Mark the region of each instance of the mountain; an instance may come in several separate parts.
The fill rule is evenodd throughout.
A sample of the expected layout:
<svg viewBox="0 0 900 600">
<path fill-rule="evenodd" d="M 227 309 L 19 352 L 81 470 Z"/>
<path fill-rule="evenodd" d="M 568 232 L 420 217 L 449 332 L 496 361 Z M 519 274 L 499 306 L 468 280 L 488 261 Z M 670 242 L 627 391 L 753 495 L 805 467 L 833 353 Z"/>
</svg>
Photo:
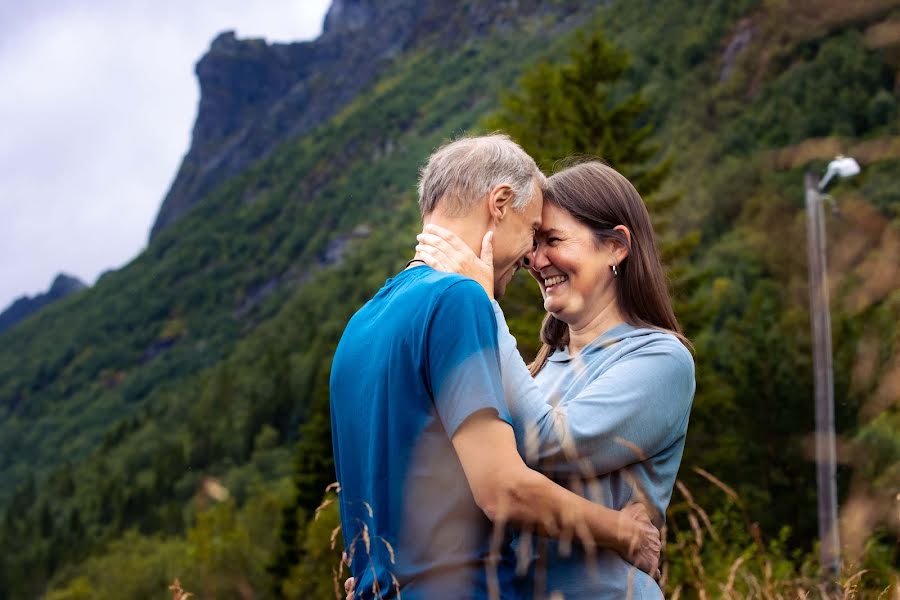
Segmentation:
<svg viewBox="0 0 900 600">
<path fill-rule="evenodd" d="M 228 145 L 204 147 L 205 124 L 227 123 L 217 135 L 261 136 L 232 156 L 254 156 L 259 147 L 276 148 L 230 177 L 221 175 L 187 212 L 156 233 L 142 254 L 62 305 L 52 305 L 0 337 L 0 479 L 0 540 L 29 539 L 29 551 L 1 557 L 0 598 L 40 596 L 55 577 L 131 529 L 176 533 L 185 529 L 182 510 L 208 474 L 245 477 L 246 492 L 237 492 L 229 476 L 223 480 L 238 498 L 251 491 L 250 475 L 274 481 L 290 475 L 292 447 L 304 436 L 300 428 L 321 414 L 321 374 L 342 321 L 405 254 L 407 231 L 417 220 L 413 193 L 419 162 L 446 138 L 476 126 L 502 89 L 513 84 L 523 65 L 590 18 L 594 8 L 580 2 L 520 3 L 470 2 L 460 10 L 449 10 L 443 2 L 372 2 L 388 21 L 370 25 L 363 36 L 332 14 L 323 42 L 333 36 L 341 52 L 367 54 L 369 37 L 393 44 L 389 29 L 394 13 L 419 15 L 407 46 L 390 60 L 382 73 L 329 119 L 309 125 L 308 133 L 285 139 L 267 115 L 281 115 L 278 103 L 262 105 L 258 116 L 241 100 L 248 90 L 237 86 L 234 97 L 220 97 L 224 88 L 204 87 L 191 151 L 229 152 Z M 321 85 L 338 88 L 369 76 L 363 68 L 320 73 Z M 220 55 L 231 36 L 219 37 L 208 55 Z M 206 114 L 209 107 L 234 106 L 234 115 Z M 235 41 L 241 53 L 261 43 Z M 261 56 L 281 56 L 277 48 L 261 49 Z M 299 123 L 309 118 L 305 109 L 294 114 Z M 316 481 L 308 493 L 320 495 L 321 486 Z M 271 74 L 284 67 L 275 57 Z M 245 368 L 253 376 L 230 377 Z M 318 478 L 333 477 L 325 465 Z M 269 465 L 258 472 L 257 458 Z"/>
<path fill-rule="evenodd" d="M 281 142 L 298 137 L 330 118 L 386 71 L 397 56 L 425 44 L 448 47 L 485 37 L 494 31 L 515 30 L 523 20 L 544 15 L 554 20 L 577 11 L 573 2 L 548 6 L 535 0 L 504 0 L 492 3 L 478 2 L 461 5 L 438 1 L 395 0 L 387 3 L 373 0 L 342 0 L 333 3 L 326 15 L 322 34 L 316 41 L 288 44 L 268 44 L 259 39 L 237 40 L 233 32 L 220 33 L 195 69 L 202 93 L 190 147 L 151 229 L 151 239 L 175 221 L 215 187 L 271 153 Z"/>
<path fill-rule="evenodd" d="M 63 298 L 86 287 L 86 284 L 74 277 L 61 273 L 56 276 L 47 292 L 30 297 L 24 296 L 17 299 L 0 314 L 0 332 L 11 327 L 50 303 Z"/>
<path fill-rule="evenodd" d="M 730 580 L 744 587 L 748 571 L 728 578 L 733 565 L 756 570 L 757 581 L 800 579 L 799 566 L 816 542 L 815 473 L 807 448 L 813 421 L 802 171 L 822 169 L 837 151 L 861 161 L 863 174 L 830 189 L 839 209 L 827 217 L 835 370 L 836 421 L 842 445 L 841 506 L 865 506 L 847 548 L 858 547 L 866 589 L 885 589 L 896 552 L 892 529 L 879 517 L 893 512 L 892 475 L 900 463 L 897 406 L 900 223 L 897 2 L 883 0 L 856 3 L 656 0 L 519 2 L 334 1 L 322 36 L 312 43 L 273 45 L 223 34 L 197 66 L 202 94 L 192 145 L 163 205 L 147 249 L 131 263 L 0 335 L 0 547 L 0 598 L 144 598 L 160 594 L 176 576 L 193 593 L 224 598 L 332 597 L 334 504 L 317 509 L 333 479 L 327 399 L 330 357 L 348 317 L 411 256 L 419 220 L 414 198 L 417 168 L 440 142 L 481 125 L 525 73 L 582 51 L 584 35 L 600 31 L 632 57 L 626 77 L 610 91 L 616 99 L 642 88 L 650 103 L 640 122 L 673 166 L 662 193 L 681 200 L 663 215 L 684 259 L 672 276 L 678 315 L 696 348 L 698 385 L 681 476 L 693 495 L 677 492 L 670 512 L 669 593 L 682 584 L 685 597 L 715 597 Z M 519 277 L 503 304 L 524 352 L 534 351 L 541 310 L 533 285 Z M 691 575 L 702 557 L 706 577 Z M 718 478 L 713 486 L 695 467 Z"/>
</svg>

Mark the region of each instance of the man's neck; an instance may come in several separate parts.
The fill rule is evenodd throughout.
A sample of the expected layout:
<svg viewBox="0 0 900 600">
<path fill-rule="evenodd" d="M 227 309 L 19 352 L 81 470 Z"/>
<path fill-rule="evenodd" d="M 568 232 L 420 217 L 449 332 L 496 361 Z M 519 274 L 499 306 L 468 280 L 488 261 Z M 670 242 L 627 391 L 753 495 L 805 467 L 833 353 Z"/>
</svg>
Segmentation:
<svg viewBox="0 0 900 600">
<path fill-rule="evenodd" d="M 436 211 L 425 217 L 423 225 L 432 224 L 448 229 L 460 238 L 478 255 L 480 255 L 482 241 L 488 230 L 488 223 L 478 215 L 470 214 L 463 217 L 450 217 Z M 416 253 L 415 259 L 422 259 L 419 253 Z"/>
<path fill-rule="evenodd" d="M 579 324 L 569 326 L 569 354 L 573 356 L 580 352 L 583 348 L 613 327 L 625 321 L 625 317 L 615 301 L 612 300 L 602 304 L 603 308 L 594 316 Z"/>
</svg>

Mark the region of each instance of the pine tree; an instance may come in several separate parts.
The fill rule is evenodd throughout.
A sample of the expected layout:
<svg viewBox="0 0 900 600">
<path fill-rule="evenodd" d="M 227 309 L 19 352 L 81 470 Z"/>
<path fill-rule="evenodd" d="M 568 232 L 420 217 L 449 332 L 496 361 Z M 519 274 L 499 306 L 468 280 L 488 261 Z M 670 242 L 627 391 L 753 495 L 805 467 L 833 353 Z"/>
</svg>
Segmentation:
<svg viewBox="0 0 900 600">
<path fill-rule="evenodd" d="M 273 576 L 276 593 L 280 590 L 283 583 L 292 570 L 303 558 L 304 551 L 301 533 L 321 502 L 327 487 L 334 479 L 334 466 L 331 442 L 330 421 L 324 399 L 321 399 L 309 421 L 301 426 L 299 438 L 295 451 L 294 478 L 295 498 L 283 510 L 279 534 L 280 542 L 274 556 L 266 570 Z"/>
<path fill-rule="evenodd" d="M 584 155 L 601 158 L 629 178 L 645 199 L 657 190 L 670 168 L 669 160 L 653 161 L 660 148 L 649 140 L 654 127 L 645 120 L 648 102 L 641 91 L 625 93 L 624 82 L 629 62 L 628 54 L 609 43 L 600 31 L 595 31 L 589 38 L 581 37 L 569 54 L 567 62 L 560 64 L 541 62 L 523 75 L 519 83 L 520 89 L 509 93 L 501 99 L 501 109 L 485 121 L 486 128 L 501 130 L 511 135 L 545 169 L 552 167 L 554 162 L 567 157 Z"/>
<path fill-rule="evenodd" d="M 642 91 L 629 91 L 627 79 L 629 55 L 607 41 L 601 31 L 596 30 L 588 36 L 580 36 L 570 51 L 566 62 L 540 62 L 522 75 L 517 89 L 506 94 L 501 100 L 501 108 L 483 122 L 487 129 L 502 131 L 512 136 L 536 161 L 548 173 L 565 164 L 566 158 L 599 158 L 620 172 L 632 182 L 646 203 L 652 219 L 662 259 L 676 288 L 676 299 L 683 294 L 681 288 L 687 280 L 686 258 L 700 238 L 695 232 L 679 239 L 671 232 L 668 214 L 679 198 L 676 194 L 659 193 L 661 185 L 671 169 L 671 160 L 660 156 L 660 147 L 650 139 L 655 127 L 647 118 L 648 101 Z M 525 289 L 530 283 L 518 277 L 508 289 L 504 304 L 511 307 L 510 328 L 520 341 L 520 348 L 527 359 L 537 350 L 537 329 L 544 312 L 530 299 L 533 295 Z"/>
</svg>

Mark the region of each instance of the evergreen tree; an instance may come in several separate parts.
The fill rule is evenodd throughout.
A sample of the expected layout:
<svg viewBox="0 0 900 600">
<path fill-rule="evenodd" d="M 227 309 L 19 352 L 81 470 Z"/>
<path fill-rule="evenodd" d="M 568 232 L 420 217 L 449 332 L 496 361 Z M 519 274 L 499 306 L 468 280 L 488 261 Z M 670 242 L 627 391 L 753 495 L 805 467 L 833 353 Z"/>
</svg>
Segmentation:
<svg viewBox="0 0 900 600">
<path fill-rule="evenodd" d="M 678 195 L 659 193 L 660 186 L 671 169 L 671 160 L 659 157 L 660 147 L 649 139 L 655 129 L 646 116 L 649 103 L 641 91 L 629 91 L 627 80 L 629 55 L 608 42 L 600 30 L 596 30 L 589 36 L 580 36 L 563 63 L 539 62 L 519 79 L 519 88 L 506 94 L 501 100 L 501 108 L 484 121 L 489 130 L 500 130 L 511 135 L 548 173 L 561 164 L 561 160 L 571 157 L 599 158 L 620 172 L 632 182 L 647 204 L 657 235 L 663 262 L 669 267 L 669 275 L 677 286 L 687 281 L 685 259 L 700 237 L 695 233 L 678 238 L 670 232 L 667 214 L 678 200 Z M 527 278 L 517 278 L 508 289 L 504 304 L 511 307 L 509 324 L 526 358 L 537 351 L 537 333 L 543 313 L 539 304 L 529 299 Z"/>
<path fill-rule="evenodd" d="M 628 54 L 609 43 L 599 30 L 586 37 L 580 37 L 578 43 L 570 50 L 567 63 L 555 64 L 546 61 L 539 63 L 521 77 L 518 90 L 506 94 L 501 101 L 501 108 L 484 122 L 487 128 L 501 130 L 509 134 L 545 169 L 552 167 L 554 162 L 567 157 L 583 155 L 601 158 L 629 178 L 645 199 L 657 190 L 671 167 L 668 159 L 652 163 L 660 148 L 649 140 L 654 128 L 645 118 L 648 102 L 641 91 L 627 92 L 625 77 L 629 62 Z"/>
<path fill-rule="evenodd" d="M 290 573 L 302 560 L 305 552 L 302 532 L 310 518 L 320 504 L 328 486 L 334 481 L 335 475 L 331 441 L 330 422 L 326 406 L 320 404 L 308 422 L 301 426 L 299 439 L 296 447 L 293 483 L 295 494 L 294 501 L 283 508 L 281 525 L 279 533 L 280 541 L 274 557 L 266 569 L 274 578 L 276 591 L 280 590 L 284 581 Z"/>
</svg>

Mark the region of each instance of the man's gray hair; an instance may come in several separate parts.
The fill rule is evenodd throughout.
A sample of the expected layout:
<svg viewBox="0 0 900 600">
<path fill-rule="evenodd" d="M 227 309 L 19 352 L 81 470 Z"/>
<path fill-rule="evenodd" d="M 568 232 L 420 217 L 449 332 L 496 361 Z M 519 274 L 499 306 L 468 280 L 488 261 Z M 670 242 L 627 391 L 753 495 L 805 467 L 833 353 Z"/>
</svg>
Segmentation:
<svg viewBox="0 0 900 600">
<path fill-rule="evenodd" d="M 530 156 L 507 135 L 493 134 L 488 136 L 463 137 L 442 146 L 431 155 L 426 165 L 421 169 L 418 189 L 420 210 L 423 216 L 430 214 L 439 206 L 451 216 L 463 216 L 483 197 L 497 186 L 504 183 L 510 186 L 515 196 L 511 206 L 520 212 L 533 198 L 535 179 L 542 188 L 547 180 Z"/>
</svg>

